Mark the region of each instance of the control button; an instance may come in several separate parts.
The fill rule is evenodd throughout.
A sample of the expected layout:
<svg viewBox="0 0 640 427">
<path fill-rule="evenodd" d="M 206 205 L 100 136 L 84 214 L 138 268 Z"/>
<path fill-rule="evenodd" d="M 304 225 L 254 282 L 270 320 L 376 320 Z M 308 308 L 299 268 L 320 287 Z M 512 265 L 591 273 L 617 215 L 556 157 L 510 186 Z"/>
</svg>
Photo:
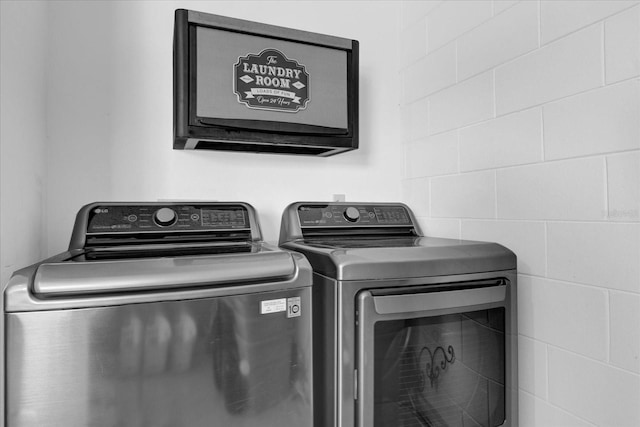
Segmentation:
<svg viewBox="0 0 640 427">
<path fill-rule="evenodd" d="M 201 218 L 200 217 L 198 214 L 194 213 L 193 215 L 192 213 L 190 217 L 192 221 L 197 221 Z"/>
<path fill-rule="evenodd" d="M 359 219 L 360 215 L 360 214 L 357 208 L 353 207 L 349 207 L 345 210 L 344 215 L 345 219 L 346 219 L 351 222 L 355 222 Z"/>
<path fill-rule="evenodd" d="M 129 216 L 128 214 L 127 220 L 131 222 L 133 222 L 137 221 L 138 218 L 137 217 L 135 214 L 130 214 Z"/>
<path fill-rule="evenodd" d="M 177 218 L 177 214 L 173 209 L 167 208 L 162 208 L 155 212 L 154 216 L 154 220 L 158 225 L 163 226 L 168 226 L 172 225 L 176 222 Z"/>
</svg>

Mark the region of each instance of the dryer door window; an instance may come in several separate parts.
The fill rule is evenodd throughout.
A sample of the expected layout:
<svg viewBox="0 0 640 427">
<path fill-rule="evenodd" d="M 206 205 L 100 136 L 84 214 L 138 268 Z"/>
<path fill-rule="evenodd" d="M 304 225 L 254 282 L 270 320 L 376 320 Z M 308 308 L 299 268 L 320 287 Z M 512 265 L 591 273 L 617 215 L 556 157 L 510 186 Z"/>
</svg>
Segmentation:
<svg viewBox="0 0 640 427">
<path fill-rule="evenodd" d="M 417 312 L 409 310 L 403 313 L 389 312 L 380 298 L 363 296 L 359 313 L 360 353 L 358 372 L 358 425 L 380 427 L 474 426 L 491 427 L 503 425 L 506 419 L 505 406 L 506 399 L 505 386 L 505 307 L 495 302 L 463 307 Z M 491 296 L 489 291 L 487 299 L 501 299 L 499 291 Z M 439 297 L 450 292 L 430 293 L 430 297 Z M 420 293 L 401 296 L 405 298 L 420 298 Z M 478 289 L 478 295 L 490 288 Z"/>
</svg>

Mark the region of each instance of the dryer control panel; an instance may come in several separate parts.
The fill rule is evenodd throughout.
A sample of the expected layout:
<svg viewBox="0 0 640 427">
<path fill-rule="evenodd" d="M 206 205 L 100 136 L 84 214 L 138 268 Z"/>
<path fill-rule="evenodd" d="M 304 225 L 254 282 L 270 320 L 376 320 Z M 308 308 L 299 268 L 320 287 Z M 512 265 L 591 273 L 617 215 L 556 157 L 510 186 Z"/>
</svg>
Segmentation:
<svg viewBox="0 0 640 427">
<path fill-rule="evenodd" d="M 402 205 L 394 205 L 388 204 L 382 205 L 370 204 L 366 204 L 330 203 L 332 204 L 303 204 L 299 206 L 297 212 L 301 227 L 342 227 L 365 226 L 387 227 L 388 226 L 412 226 L 413 222 L 407 208 Z"/>
</svg>

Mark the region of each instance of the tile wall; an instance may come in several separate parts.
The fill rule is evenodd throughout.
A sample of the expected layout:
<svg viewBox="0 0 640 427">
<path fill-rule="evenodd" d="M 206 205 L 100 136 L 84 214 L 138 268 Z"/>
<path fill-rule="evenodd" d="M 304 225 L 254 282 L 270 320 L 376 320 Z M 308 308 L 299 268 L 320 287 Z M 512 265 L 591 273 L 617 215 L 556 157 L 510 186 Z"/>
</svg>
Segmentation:
<svg viewBox="0 0 640 427">
<path fill-rule="evenodd" d="M 519 280 L 520 426 L 640 426 L 640 170 L 640 1 L 476 1 L 403 1 L 400 77 L 403 89 L 402 106 L 404 155 L 403 198 L 417 213 L 427 235 L 496 241 L 513 249 L 518 255 Z"/>
</svg>

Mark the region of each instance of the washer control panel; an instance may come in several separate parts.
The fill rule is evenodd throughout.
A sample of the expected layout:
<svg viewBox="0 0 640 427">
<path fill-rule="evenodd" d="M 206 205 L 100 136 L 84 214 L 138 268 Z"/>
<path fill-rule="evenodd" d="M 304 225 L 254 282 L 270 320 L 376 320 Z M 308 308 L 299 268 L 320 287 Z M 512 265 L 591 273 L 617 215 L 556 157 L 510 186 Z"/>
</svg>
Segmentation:
<svg viewBox="0 0 640 427">
<path fill-rule="evenodd" d="M 94 206 L 89 214 L 87 234 L 101 233 L 131 233 L 157 231 L 155 232 L 188 231 L 227 230 L 246 229 L 250 228 L 248 211 L 243 205 L 232 205 L 214 206 L 190 204 L 186 205 L 175 204 L 121 205 L 105 205 Z"/>
<path fill-rule="evenodd" d="M 326 204 L 322 205 L 318 204 L 300 205 L 298 208 L 298 218 L 302 227 L 340 227 L 363 226 L 412 226 L 413 224 L 407 209 L 401 205 L 349 204 L 340 203 L 342 204 Z"/>
</svg>

